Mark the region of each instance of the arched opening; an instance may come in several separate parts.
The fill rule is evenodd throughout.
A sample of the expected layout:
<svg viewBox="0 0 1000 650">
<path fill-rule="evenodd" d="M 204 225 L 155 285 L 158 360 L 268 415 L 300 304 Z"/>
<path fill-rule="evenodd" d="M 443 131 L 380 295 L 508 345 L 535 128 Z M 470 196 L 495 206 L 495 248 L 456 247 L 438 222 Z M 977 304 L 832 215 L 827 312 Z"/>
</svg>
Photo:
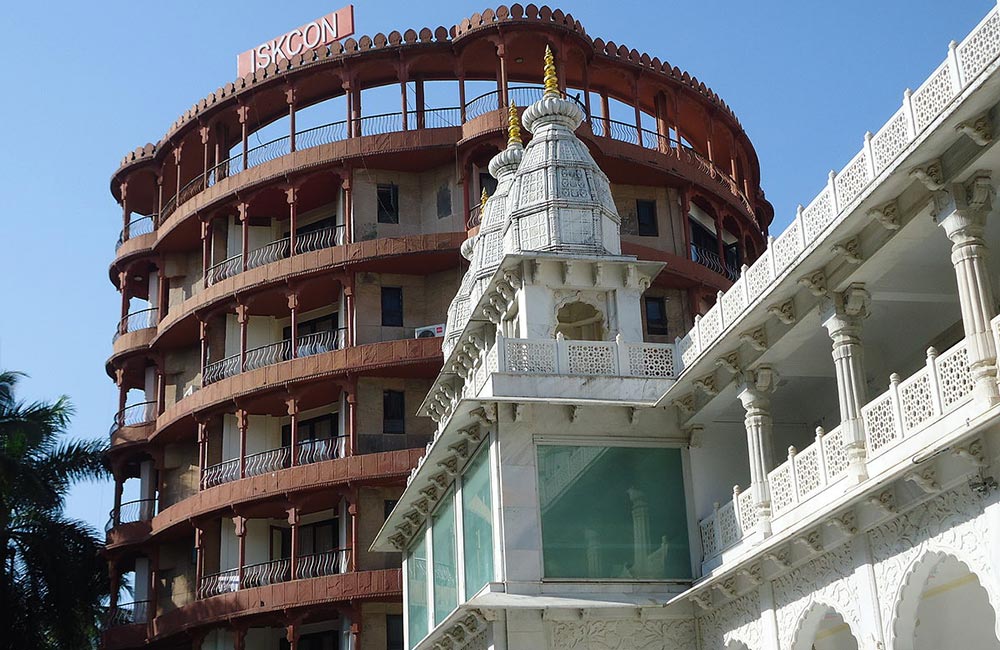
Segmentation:
<svg viewBox="0 0 1000 650">
<path fill-rule="evenodd" d="M 586 303 L 577 301 L 561 306 L 557 312 L 557 319 L 556 334 L 562 334 L 564 338 L 572 340 L 584 340 L 597 341 L 604 340 L 603 314 L 595 307 Z"/>
<path fill-rule="evenodd" d="M 859 645 L 850 627 L 841 614 L 831 607 L 824 605 L 817 605 L 810 610 L 802 620 L 793 646 L 794 650 L 858 650 Z"/>
<path fill-rule="evenodd" d="M 996 614 L 986 590 L 975 573 L 964 563 L 950 555 L 934 554 L 916 568 L 909 581 L 910 591 L 904 592 L 900 601 L 896 627 L 897 639 L 894 647 L 900 650 L 937 650 L 944 647 L 967 648 L 979 650 L 1000 650 L 996 627 Z"/>
</svg>

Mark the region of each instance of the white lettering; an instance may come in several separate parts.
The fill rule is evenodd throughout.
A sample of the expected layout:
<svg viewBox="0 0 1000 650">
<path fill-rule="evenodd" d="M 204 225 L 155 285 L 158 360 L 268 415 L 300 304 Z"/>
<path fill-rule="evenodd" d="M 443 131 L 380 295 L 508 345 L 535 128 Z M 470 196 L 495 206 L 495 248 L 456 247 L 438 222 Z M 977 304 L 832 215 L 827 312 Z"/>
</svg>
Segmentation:
<svg viewBox="0 0 1000 650">
<path fill-rule="evenodd" d="M 322 29 L 315 21 L 308 24 L 305 28 L 303 38 L 305 47 L 309 49 L 315 48 L 320 44 L 322 36 Z M 315 41 L 310 41 L 310 29 L 313 29 L 315 33 Z"/>
<path fill-rule="evenodd" d="M 256 55 L 253 62 L 255 67 L 250 71 L 255 71 L 258 69 L 266 68 L 272 62 L 271 53 L 268 44 L 260 45 L 256 50 Z"/>
<path fill-rule="evenodd" d="M 332 25 L 327 17 L 322 17 L 323 37 L 323 43 L 329 43 L 339 38 L 337 15 L 332 13 L 333 21 Z"/>
<path fill-rule="evenodd" d="M 287 54 L 286 58 L 290 58 L 299 54 L 303 51 L 303 35 L 301 30 L 295 29 L 290 32 L 288 36 L 287 50 Z M 297 36 L 297 45 L 293 45 L 293 39 Z"/>
</svg>

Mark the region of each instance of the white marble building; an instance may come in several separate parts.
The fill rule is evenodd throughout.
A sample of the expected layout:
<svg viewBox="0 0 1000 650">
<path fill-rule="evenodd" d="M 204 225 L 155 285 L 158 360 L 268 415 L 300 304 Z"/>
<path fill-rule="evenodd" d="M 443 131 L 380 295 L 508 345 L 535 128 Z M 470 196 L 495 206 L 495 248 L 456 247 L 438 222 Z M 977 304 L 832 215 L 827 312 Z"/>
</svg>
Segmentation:
<svg viewBox="0 0 1000 650">
<path fill-rule="evenodd" d="M 864 137 L 862 150 L 821 191 L 684 337 L 669 345 L 643 342 L 639 300 L 661 265 L 621 255 L 616 212 L 605 176 L 573 133 L 582 114 L 558 94 L 551 60 L 546 67 L 546 96 L 523 113 L 533 139 L 523 148 L 514 124 L 510 145 L 491 164 L 499 189 L 486 204 L 480 233 L 464 248 L 472 263 L 449 315 L 445 366 L 420 410 L 438 423 L 435 437 L 373 547 L 403 551 L 408 648 L 799 650 L 1000 650 L 1000 404 L 997 363 L 1000 320 L 994 287 L 1000 267 L 1000 217 L 994 191 L 1000 180 L 1000 59 L 1000 12 L 995 8 L 945 59 L 881 129 Z"/>
</svg>

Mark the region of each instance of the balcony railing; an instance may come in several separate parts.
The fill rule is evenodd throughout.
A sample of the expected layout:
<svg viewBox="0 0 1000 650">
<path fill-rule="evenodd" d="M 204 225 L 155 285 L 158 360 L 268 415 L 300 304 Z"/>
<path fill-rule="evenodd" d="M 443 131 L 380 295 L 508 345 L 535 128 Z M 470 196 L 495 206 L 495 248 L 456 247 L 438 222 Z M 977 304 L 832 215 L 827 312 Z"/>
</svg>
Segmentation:
<svg viewBox="0 0 1000 650">
<path fill-rule="evenodd" d="M 155 225 L 156 214 L 155 215 L 135 217 L 129 221 L 127 237 L 125 229 L 122 230 L 115 247 L 116 253 L 124 242 L 132 238 L 153 232 Z"/>
<path fill-rule="evenodd" d="M 207 365 L 203 372 L 203 386 L 238 374 L 296 358 L 306 357 L 325 352 L 343 348 L 346 335 L 346 327 L 334 330 L 299 336 L 294 357 L 292 341 L 289 339 L 247 350 L 245 354 L 245 361 L 241 369 L 241 355 L 237 354 Z"/>
<path fill-rule="evenodd" d="M 303 233 L 296 236 L 296 255 L 344 244 L 344 225 L 338 225 L 331 227 Z M 246 269 L 251 269 L 289 257 L 290 251 L 290 238 L 282 238 L 248 252 Z M 211 285 L 243 272 L 242 253 L 210 266 L 206 275 L 207 284 Z"/>
<path fill-rule="evenodd" d="M 346 436 L 337 436 L 331 438 L 298 442 L 296 464 L 302 465 L 336 459 L 344 456 Z M 292 449 L 286 446 L 246 456 L 244 473 L 247 477 L 260 475 L 291 467 Z M 206 489 L 239 479 L 240 475 L 240 463 L 238 458 L 225 461 L 205 468 L 201 481 L 201 489 Z"/>
<path fill-rule="evenodd" d="M 287 582 L 292 579 L 291 558 L 284 558 L 262 563 L 243 566 L 242 581 L 239 569 L 232 569 L 204 576 L 198 588 L 198 598 L 202 599 L 239 590 Z M 350 549 L 335 549 L 327 552 L 302 556 L 296 559 L 297 564 L 295 579 L 306 579 L 338 574 L 347 572 Z"/>
<path fill-rule="evenodd" d="M 865 461 L 869 462 L 887 453 L 940 418 L 967 404 L 973 392 L 973 381 L 968 362 L 967 344 L 963 341 L 941 355 L 933 347 L 928 350 L 925 367 L 903 382 L 895 372 L 891 377 L 889 390 L 869 402 L 862 410 L 865 444 Z M 848 474 L 847 438 L 838 426 L 827 434 L 818 429 L 815 441 L 800 452 L 791 446 L 786 461 L 768 473 L 772 515 L 772 532 L 776 533 L 797 519 L 793 514 L 797 506 L 840 483 Z M 734 490 L 734 501 L 719 507 L 699 524 L 705 562 L 712 561 L 725 550 L 736 545 L 755 530 L 758 521 L 749 487 L 746 491 Z M 994 320 L 994 327 L 1000 325 L 999 318 Z"/>
<path fill-rule="evenodd" d="M 151 520 L 155 514 L 156 508 L 156 499 L 152 498 L 148 499 L 141 499 L 122 503 L 117 511 L 113 508 L 109 514 L 109 520 L 106 525 L 105 530 L 107 532 L 113 528 L 120 525 Z"/>
<path fill-rule="evenodd" d="M 127 406 L 116 414 L 108 435 L 113 435 L 123 427 L 138 426 L 154 422 L 156 418 L 156 401 L 148 401 Z"/>
<path fill-rule="evenodd" d="M 155 328 L 158 323 L 158 309 L 154 307 L 134 312 L 127 315 L 120 320 L 113 338 L 113 342 L 118 340 L 124 334 L 137 331 L 142 329 Z"/>
<path fill-rule="evenodd" d="M 696 262 L 734 282 L 739 278 L 740 273 L 739 269 L 734 268 L 725 260 L 719 257 L 718 252 L 691 243 L 690 249 L 691 259 Z"/>
<path fill-rule="evenodd" d="M 616 341 L 591 341 L 560 339 L 530 339 L 502 338 L 490 350 L 487 356 L 487 363 L 480 366 L 494 372 L 525 374 L 554 374 L 600 376 L 649 377 L 669 378 L 674 376 L 674 344 L 640 343 L 628 343 Z"/>
<path fill-rule="evenodd" d="M 145 624 L 148 620 L 148 614 L 150 610 L 151 601 L 145 600 L 125 603 L 118 603 L 116 607 L 110 614 L 108 620 L 108 627 L 113 627 L 138 624 Z"/>
</svg>

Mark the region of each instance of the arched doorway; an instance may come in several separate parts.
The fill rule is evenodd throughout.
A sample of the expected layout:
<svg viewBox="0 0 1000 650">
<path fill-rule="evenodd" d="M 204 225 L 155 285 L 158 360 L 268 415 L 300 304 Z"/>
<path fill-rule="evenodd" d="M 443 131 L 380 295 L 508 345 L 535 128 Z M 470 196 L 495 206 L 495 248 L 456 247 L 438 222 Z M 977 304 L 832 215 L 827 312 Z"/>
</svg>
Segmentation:
<svg viewBox="0 0 1000 650">
<path fill-rule="evenodd" d="M 819 603 L 809 610 L 801 622 L 793 646 L 793 650 L 858 650 L 859 645 L 850 627 L 841 614 L 831 607 Z"/>
<path fill-rule="evenodd" d="M 595 307 L 585 302 L 575 301 L 561 306 L 557 311 L 557 324 L 555 330 L 557 334 L 562 334 L 564 338 L 571 340 L 604 341 L 604 315 Z"/>
<path fill-rule="evenodd" d="M 931 554 L 914 571 L 900 601 L 896 628 L 897 636 L 895 646 L 896 650 L 939 650 L 943 648 L 955 648 L 983 650 L 1000 650 L 996 627 L 996 615 L 987 593 L 976 574 L 963 562 L 951 555 Z"/>
</svg>

